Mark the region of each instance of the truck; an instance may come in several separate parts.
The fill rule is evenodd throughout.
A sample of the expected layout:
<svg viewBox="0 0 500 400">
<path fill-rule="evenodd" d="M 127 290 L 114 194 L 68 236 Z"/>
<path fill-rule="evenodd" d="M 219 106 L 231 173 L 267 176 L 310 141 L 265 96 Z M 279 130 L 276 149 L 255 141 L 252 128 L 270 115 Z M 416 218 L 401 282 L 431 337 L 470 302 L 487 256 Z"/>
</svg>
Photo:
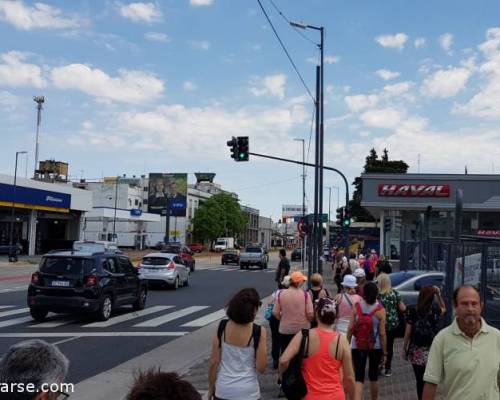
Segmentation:
<svg viewBox="0 0 500 400">
<path fill-rule="evenodd" d="M 266 251 L 263 247 L 256 245 L 247 245 L 244 251 L 240 253 L 240 257 L 239 264 L 240 269 L 247 269 L 251 266 L 258 266 L 262 269 L 267 269 L 269 257 Z"/>
<path fill-rule="evenodd" d="M 215 251 L 218 252 L 226 250 L 230 248 L 234 248 L 234 238 L 230 237 L 223 237 L 217 239 L 214 248 Z"/>
</svg>

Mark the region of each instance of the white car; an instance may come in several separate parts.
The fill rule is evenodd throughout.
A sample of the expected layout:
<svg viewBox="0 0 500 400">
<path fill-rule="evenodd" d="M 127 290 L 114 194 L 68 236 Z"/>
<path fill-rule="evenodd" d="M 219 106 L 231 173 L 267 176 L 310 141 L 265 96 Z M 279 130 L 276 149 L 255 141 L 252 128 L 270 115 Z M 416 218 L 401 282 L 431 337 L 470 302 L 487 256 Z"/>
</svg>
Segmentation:
<svg viewBox="0 0 500 400">
<path fill-rule="evenodd" d="M 190 271 L 188 267 L 184 265 L 182 259 L 177 254 L 167 253 L 150 253 L 143 257 L 138 267 L 140 272 L 140 276 L 145 279 L 150 283 L 159 283 L 163 285 L 167 285 L 174 290 L 181 286 L 189 286 Z"/>
</svg>

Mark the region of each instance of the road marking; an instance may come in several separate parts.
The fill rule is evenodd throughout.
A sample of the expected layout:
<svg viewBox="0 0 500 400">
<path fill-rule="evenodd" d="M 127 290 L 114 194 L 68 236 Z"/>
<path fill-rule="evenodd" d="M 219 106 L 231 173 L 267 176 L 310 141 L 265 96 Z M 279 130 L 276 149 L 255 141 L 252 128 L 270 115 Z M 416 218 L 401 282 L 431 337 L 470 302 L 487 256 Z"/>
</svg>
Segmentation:
<svg viewBox="0 0 500 400">
<path fill-rule="evenodd" d="M 181 325 L 183 327 L 202 327 L 212 322 L 222 318 L 226 316 L 226 309 L 222 309 L 215 312 L 206 315 L 202 317 Z"/>
<path fill-rule="evenodd" d="M 26 317 L 22 317 L 14 319 L 4 321 L 0 322 L 0 328 L 1 328 L 14 325 L 22 324 L 28 322 L 33 321 L 33 318 L 30 316 Z"/>
<path fill-rule="evenodd" d="M 2 305 L 1 304 L 0 309 L 12 308 L 15 306 L 9 305 Z"/>
<path fill-rule="evenodd" d="M 29 326 L 31 328 L 40 328 L 42 329 L 53 328 L 67 324 L 74 321 L 77 316 L 72 316 L 70 317 L 66 317 L 60 318 L 62 317 L 56 317 L 52 320 L 46 322 L 40 323 L 36 323 Z"/>
<path fill-rule="evenodd" d="M 93 337 L 139 337 L 143 336 L 160 337 L 172 337 L 183 336 L 189 333 L 185 331 L 173 332 L 174 331 L 168 332 L 94 332 L 48 332 L 10 333 L 0 333 L 0 338 L 48 338 L 59 337 L 63 338 Z"/>
<path fill-rule="evenodd" d="M 52 343 L 50 344 L 57 345 L 58 345 L 75 340 L 81 338 L 78 336 L 76 337 L 72 337 L 58 341 Z"/>
<path fill-rule="evenodd" d="M 173 306 L 154 306 L 143 310 L 122 315 L 110 318 L 108 321 L 96 322 L 88 324 L 81 326 L 84 328 L 103 328 L 108 327 L 113 325 L 131 320 L 142 316 L 147 315 L 175 307 Z"/>
<path fill-rule="evenodd" d="M 157 327 L 171 321 L 185 316 L 202 310 L 207 308 L 210 306 L 192 306 L 180 310 L 175 312 L 169 313 L 159 317 L 134 325 L 134 327 Z"/>
<path fill-rule="evenodd" d="M 17 291 L 22 291 L 27 289 L 29 287 L 27 286 L 19 286 L 17 287 L 8 288 L 4 289 L 0 289 L 0 293 L 7 293 Z"/>
<path fill-rule="evenodd" d="M 3 317 L 19 314 L 21 314 L 29 311 L 29 308 L 24 308 L 20 309 L 12 310 L 8 311 L 0 312 L 0 318 Z"/>
</svg>

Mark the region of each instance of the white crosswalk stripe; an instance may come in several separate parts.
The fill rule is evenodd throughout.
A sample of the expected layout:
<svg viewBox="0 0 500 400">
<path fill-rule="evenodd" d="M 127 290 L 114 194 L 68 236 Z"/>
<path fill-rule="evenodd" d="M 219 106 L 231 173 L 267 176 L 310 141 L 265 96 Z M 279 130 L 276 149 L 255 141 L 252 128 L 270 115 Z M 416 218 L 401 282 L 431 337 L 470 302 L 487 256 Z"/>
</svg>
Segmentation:
<svg viewBox="0 0 500 400">
<path fill-rule="evenodd" d="M 124 322 L 147 315 L 175 307 L 173 306 L 153 306 L 140 311 L 133 312 L 110 318 L 108 321 L 97 322 L 83 325 L 84 328 L 102 328 L 111 326 L 120 323 Z"/>
<path fill-rule="evenodd" d="M 208 306 L 192 306 L 170 313 L 169 313 L 159 317 L 148 320 L 138 324 L 134 325 L 134 327 L 157 327 L 166 323 L 174 320 L 188 315 L 202 310 L 208 308 Z"/>
<path fill-rule="evenodd" d="M 3 317 L 19 314 L 25 313 L 29 311 L 29 308 L 24 308 L 20 309 L 12 310 L 1 312 L 0 313 L 0 318 Z"/>
<path fill-rule="evenodd" d="M 226 309 L 222 309 L 215 312 L 211 313 L 182 325 L 180 326 L 185 327 L 202 327 L 209 324 L 210 323 L 222 318 L 227 315 L 226 314 Z"/>
<path fill-rule="evenodd" d="M 67 324 L 71 323 L 71 322 L 75 321 L 75 316 L 70 316 L 72 317 L 66 317 L 58 318 L 56 316 L 53 320 L 45 322 L 39 323 L 37 323 L 30 325 L 30 328 L 39 328 L 44 329 L 53 328 Z"/>
<path fill-rule="evenodd" d="M 0 309 L 12 308 L 15 306 L 9 305 L 2 305 L 1 304 Z"/>
<path fill-rule="evenodd" d="M 31 316 L 30 316 L 26 316 L 28 317 L 22 317 L 8 320 L 0 322 L 0 328 L 26 323 L 34 320 L 33 319 Z"/>
</svg>

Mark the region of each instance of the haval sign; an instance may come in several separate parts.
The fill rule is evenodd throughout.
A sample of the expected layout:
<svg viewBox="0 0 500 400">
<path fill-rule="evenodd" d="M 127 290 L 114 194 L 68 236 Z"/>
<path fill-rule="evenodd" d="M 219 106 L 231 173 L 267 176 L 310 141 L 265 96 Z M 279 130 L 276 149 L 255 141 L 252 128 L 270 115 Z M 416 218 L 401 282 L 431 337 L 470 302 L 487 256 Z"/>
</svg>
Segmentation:
<svg viewBox="0 0 500 400">
<path fill-rule="evenodd" d="M 449 197 L 450 190 L 448 185 L 413 184 L 378 184 L 378 195 L 384 197 Z"/>
</svg>

